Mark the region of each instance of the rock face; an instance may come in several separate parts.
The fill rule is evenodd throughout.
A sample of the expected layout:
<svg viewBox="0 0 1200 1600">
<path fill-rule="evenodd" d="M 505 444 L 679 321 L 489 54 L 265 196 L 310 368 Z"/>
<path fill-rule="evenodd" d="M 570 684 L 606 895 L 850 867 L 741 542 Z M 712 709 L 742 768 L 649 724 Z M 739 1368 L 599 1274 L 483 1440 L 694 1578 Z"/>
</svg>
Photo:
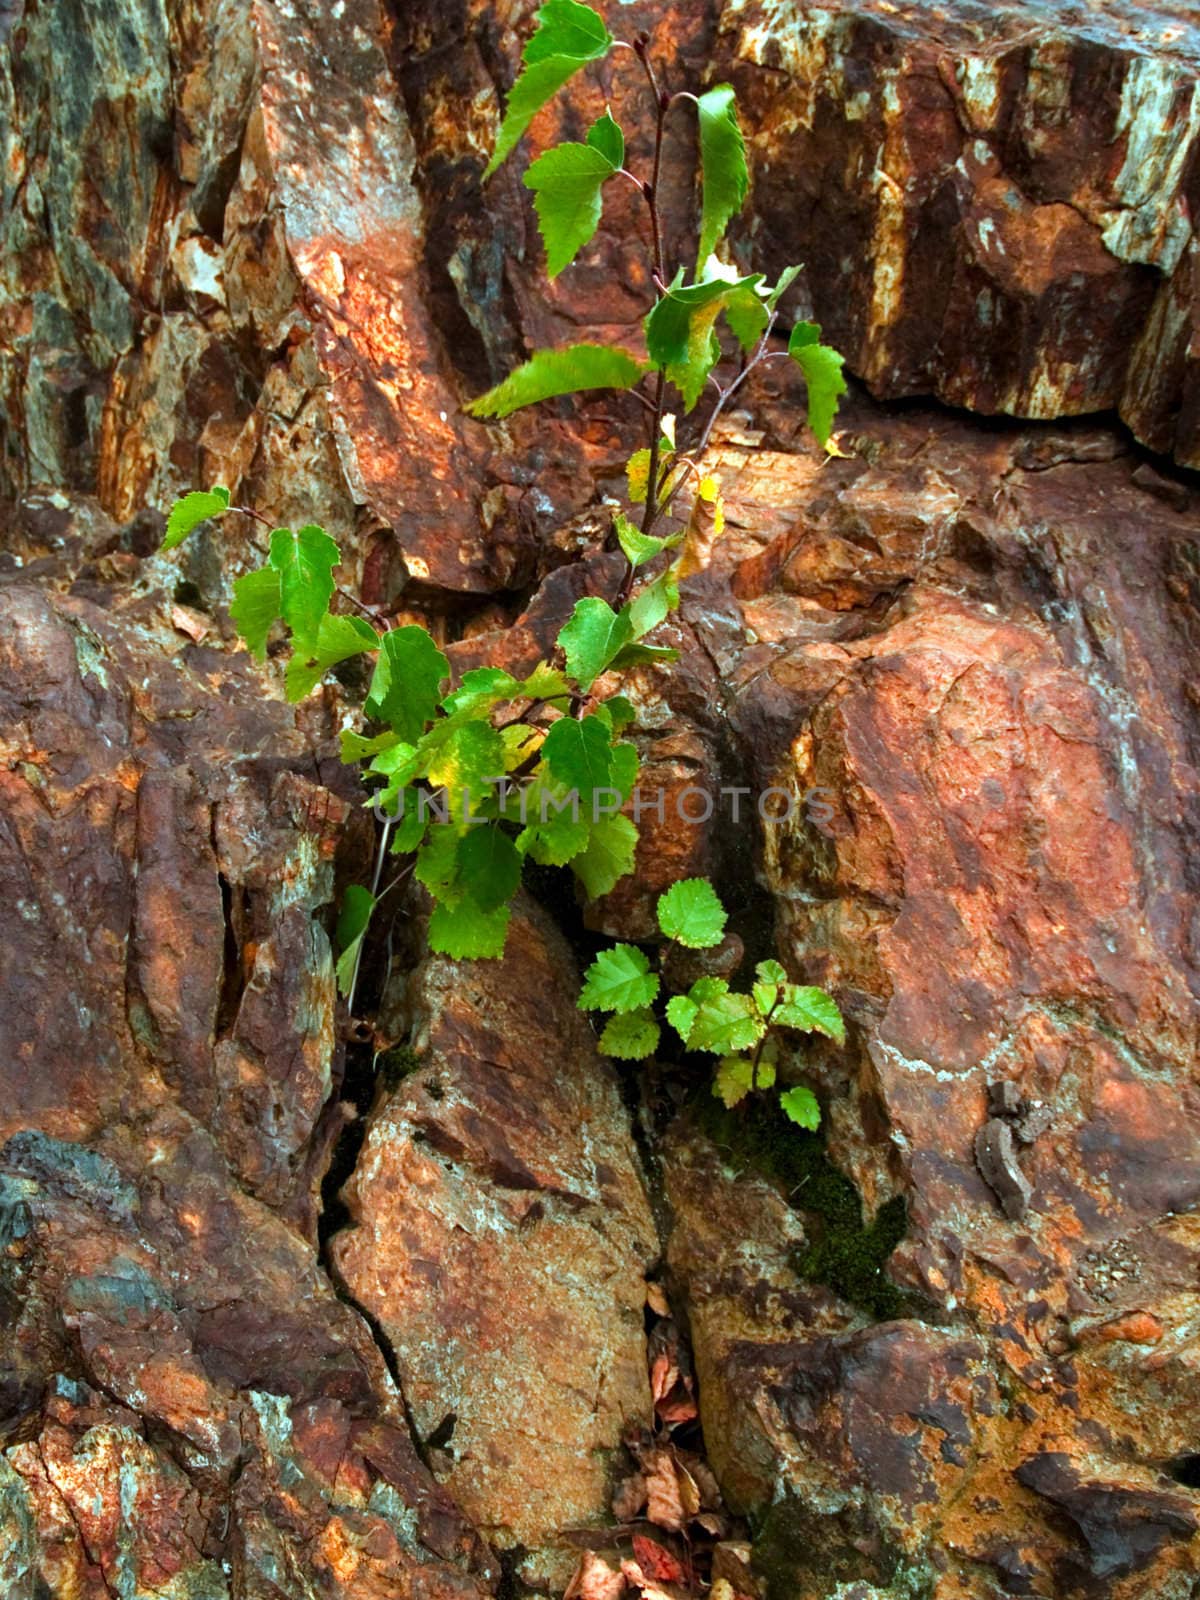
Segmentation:
<svg viewBox="0 0 1200 1600">
<path fill-rule="evenodd" d="M 4 749 L 3 936 L 3 1128 L 0 1132 L 0 1304 L 5 1332 L 0 1370 L 0 1567 L 13 1600 L 82 1594 L 266 1596 L 320 1583 L 323 1594 L 467 1599 L 484 1594 L 493 1569 L 481 1541 L 427 1474 L 410 1441 L 399 1394 L 367 1326 L 336 1294 L 316 1255 L 316 1190 L 342 1117 L 333 1093 L 340 1070 L 329 941 L 316 915 L 334 894 L 334 846 L 347 835 L 348 802 L 322 784 L 298 721 L 247 665 L 171 627 L 172 606 L 153 580 L 131 583 L 128 554 L 95 552 L 118 533 L 85 507 L 74 525 L 58 512 L 60 557 L 38 559 L 35 541 L 10 528 L 10 552 L 24 551 L 26 571 L 0 585 Z M 62 593 L 63 569 L 88 572 Z"/>
<path fill-rule="evenodd" d="M 199 534 L 176 560 L 155 558 L 162 511 L 179 490 L 220 480 L 272 520 L 322 520 L 345 548 L 344 582 L 370 603 L 429 617 L 457 667 L 535 664 L 582 593 L 612 593 L 620 563 L 602 550 L 635 403 L 602 399 L 483 429 L 460 406 L 535 345 L 633 333 L 649 295 L 629 189 L 576 269 L 547 290 L 521 164 L 613 100 L 645 109 L 635 61 L 619 52 L 574 111 L 559 103 L 485 191 L 478 182 L 535 4 L 288 0 L 28 0 L 0 6 L 0 113 L 6 125 L 1 268 L 0 915 L 6 922 L 0 996 L 0 1576 L 16 1600 L 109 1596 L 469 1600 L 510 1580 L 551 1594 L 565 1573 L 564 1530 L 602 1521 L 621 1434 L 650 1420 L 641 1296 L 659 1247 L 623 1096 L 574 1006 L 575 955 L 530 900 L 501 966 L 426 961 L 401 975 L 420 1067 L 377 1101 L 347 1194 L 354 1222 L 321 1257 L 321 1185 L 350 1113 L 328 932 L 339 880 L 363 875 L 371 843 L 351 780 L 329 756 L 346 697 L 331 685 L 300 712 L 231 644 L 227 584 L 252 558 L 245 528 Z M 959 414 L 854 400 L 842 420 L 845 459 L 821 460 L 802 439 L 800 391 L 774 367 L 708 452 L 728 499 L 727 529 L 687 582 L 675 670 L 630 681 L 648 780 L 667 789 L 667 820 L 646 815 L 636 874 L 586 915 L 592 928 L 649 936 L 656 893 L 677 872 L 711 871 L 753 940 L 840 998 L 852 1042 L 805 1057 L 835 1159 L 880 1227 L 906 1207 L 906 1231 L 867 1295 L 833 1273 L 813 1196 L 664 1115 L 657 1079 L 642 1108 L 672 1290 L 691 1328 L 706 1446 L 730 1505 L 749 1518 L 766 1600 L 1192 1599 L 1200 1556 L 1200 1128 L 1197 1075 L 1197 699 L 1187 672 L 1200 638 L 1196 487 L 1112 426 L 1048 421 L 1114 407 L 1152 449 L 1200 465 L 1193 345 L 1198 45 L 1190 7 L 754 3 L 622 5 L 621 32 L 646 27 L 680 83 L 729 77 L 740 90 L 754 171 L 753 209 L 736 247 L 769 269 L 805 259 L 814 311 L 876 399 L 936 395 Z M 788 822 L 678 821 L 681 791 L 723 783 L 794 797 Z M 683 253 L 695 171 L 685 140 L 666 163 L 663 208 Z"/>
<path fill-rule="evenodd" d="M 718 661 L 757 783 L 826 791 L 833 814 L 819 829 L 804 817 L 764 830 L 764 867 L 776 904 L 780 953 L 796 973 L 831 985 L 858 1026 L 860 1050 L 811 1062 L 830 1095 L 831 1146 L 873 1206 L 902 1193 L 910 1220 L 889 1271 L 929 1308 L 925 1319 L 829 1333 L 826 1310 L 804 1308 L 795 1332 L 713 1333 L 712 1268 L 691 1247 L 697 1209 L 686 1162 L 676 1179 L 678 1269 L 691 1294 L 706 1437 L 741 1504 L 772 1511 L 769 1542 L 778 1554 L 780 1496 L 796 1498 L 787 1593 L 823 1595 L 827 1569 L 802 1543 L 865 1539 L 872 1549 L 848 1574 L 882 1585 L 921 1568 L 943 1594 L 1025 1593 L 1184 1594 L 1195 1563 L 1198 1498 L 1188 1488 L 1197 1390 L 1190 1369 L 1197 1265 L 1196 966 L 1187 843 L 1197 801 L 1194 706 L 1180 673 L 1197 626 L 1190 493 L 1145 471 L 1105 432 L 973 436 L 965 424 L 915 415 L 871 425 L 871 462 L 834 464 L 822 489 L 803 468 L 785 488 L 785 466 L 725 452 L 734 536 L 725 560 L 737 601 L 712 584 L 683 609 Z M 1001 1128 L 1012 1190 L 977 1153 L 981 1129 Z M 735 1278 L 733 1300 L 751 1326 L 767 1291 Z M 763 529 L 765 549 L 738 547 L 738 527 Z M 775 1283 L 766 1303 L 789 1304 Z"/>
<path fill-rule="evenodd" d="M 999 5 L 859 4 L 843 7 L 727 0 L 718 19 L 717 72 L 730 77 L 749 106 L 756 151 L 756 244 L 776 266 L 803 259 L 819 318 L 854 370 L 878 396 L 934 394 L 959 407 L 1047 419 L 1117 407 L 1141 440 L 1193 466 L 1200 463 L 1191 336 L 1194 313 L 1196 86 L 1200 39 L 1193 16 L 1166 5 L 1083 4 L 1067 15 L 1039 0 Z"/>
<path fill-rule="evenodd" d="M 558 1530 L 602 1523 L 606 1516 L 615 1455 L 624 1433 L 649 1425 L 651 1413 L 643 1319 L 644 1274 L 659 1250 L 616 1083 L 575 1005 L 578 981 L 568 949 L 543 915 L 527 904 L 515 916 L 502 961 L 466 964 L 433 957 L 413 976 L 414 1042 L 422 1061 L 374 1118 L 347 1197 L 356 1226 L 334 1239 L 333 1260 L 351 1295 L 377 1318 L 390 1342 L 417 1431 L 446 1443 L 440 1480 L 499 1548 L 523 1547 L 522 1574 L 565 1585 L 578 1554 L 552 1550 Z"/>
</svg>

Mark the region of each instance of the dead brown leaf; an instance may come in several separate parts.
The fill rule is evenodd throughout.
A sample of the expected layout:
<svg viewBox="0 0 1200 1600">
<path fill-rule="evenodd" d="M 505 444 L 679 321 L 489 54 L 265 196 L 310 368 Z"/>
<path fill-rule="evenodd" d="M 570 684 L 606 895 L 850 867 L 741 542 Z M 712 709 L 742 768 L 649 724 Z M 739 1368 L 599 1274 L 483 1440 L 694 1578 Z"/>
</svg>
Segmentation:
<svg viewBox="0 0 1200 1600">
<path fill-rule="evenodd" d="M 635 1558 L 643 1573 L 652 1580 L 673 1583 L 683 1583 L 687 1581 L 684 1567 L 672 1552 L 656 1542 L 642 1535 L 635 1534 L 632 1540 Z"/>
<path fill-rule="evenodd" d="M 646 1283 L 646 1304 L 660 1317 L 670 1317 L 670 1306 L 662 1287 L 656 1283 Z"/>
<path fill-rule="evenodd" d="M 627 1591 L 626 1579 L 623 1573 L 615 1570 L 602 1558 L 590 1551 L 583 1554 L 562 1600 L 619 1600 Z"/>
<path fill-rule="evenodd" d="M 760 1594 L 760 1587 L 751 1570 L 751 1545 L 743 1541 L 724 1541 L 717 1544 L 712 1553 L 712 1578 L 715 1594 L 718 1581 L 725 1581 L 736 1600 L 743 1600 Z"/>
<path fill-rule="evenodd" d="M 612 1512 L 617 1521 L 621 1523 L 631 1522 L 638 1516 L 647 1499 L 647 1491 L 645 1479 L 641 1472 L 637 1472 L 623 1480 L 614 1493 L 612 1500 Z"/>
<path fill-rule="evenodd" d="M 649 1454 L 643 1464 L 647 1495 L 647 1515 L 652 1522 L 671 1531 L 682 1532 L 691 1517 L 701 1509 L 701 1495 L 695 1480 L 672 1449 L 658 1449 Z"/>
<path fill-rule="evenodd" d="M 707 1510 L 718 1510 L 723 1508 L 723 1500 L 718 1482 L 706 1462 L 695 1456 L 689 1456 L 688 1467 L 698 1486 L 701 1498 L 701 1505 Z"/>
<path fill-rule="evenodd" d="M 678 1589 L 668 1590 L 644 1573 L 638 1563 L 632 1560 L 623 1560 L 621 1564 L 622 1573 L 628 1582 L 640 1591 L 641 1600 L 679 1600 L 682 1592 Z"/>
<path fill-rule="evenodd" d="M 653 1399 L 656 1403 L 664 1399 L 677 1384 L 680 1376 L 679 1369 L 669 1353 L 664 1350 L 657 1355 L 652 1365 L 650 1374 Z"/>
</svg>

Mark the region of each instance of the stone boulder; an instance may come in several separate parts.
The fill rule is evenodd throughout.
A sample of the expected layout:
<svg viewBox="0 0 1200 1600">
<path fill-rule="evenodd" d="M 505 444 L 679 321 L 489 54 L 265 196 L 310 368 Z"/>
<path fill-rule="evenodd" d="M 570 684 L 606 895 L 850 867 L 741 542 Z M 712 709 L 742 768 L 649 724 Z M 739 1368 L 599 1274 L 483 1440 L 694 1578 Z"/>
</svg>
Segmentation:
<svg viewBox="0 0 1200 1600">
<path fill-rule="evenodd" d="M 555 1546 L 559 1532 L 604 1523 L 622 1436 L 652 1419 L 643 1318 L 645 1275 L 659 1249 L 615 1074 L 597 1053 L 590 1027 L 577 1010 L 578 979 L 568 947 L 543 913 L 526 901 L 517 907 L 502 960 L 464 964 L 433 956 L 408 981 L 414 1045 L 421 1062 L 373 1116 L 347 1195 L 354 1226 L 334 1237 L 331 1256 L 349 1292 L 375 1318 L 389 1341 L 417 1432 L 441 1442 L 439 1479 L 498 1548 L 520 1551 L 519 1571 L 530 1582 L 566 1584 L 577 1555 Z"/>
<path fill-rule="evenodd" d="M 343 778 L 333 763 L 327 788 L 311 752 L 322 714 L 310 707 L 308 730 L 245 655 L 223 652 L 218 629 L 178 605 L 128 553 L 104 518 L 85 506 L 74 523 L 57 512 L 59 554 L 40 553 L 29 530 L 11 530 L 26 565 L 0 582 L 4 815 L 0 863 L 6 963 L 0 979 L 4 1086 L 0 1152 L 0 1431 L 0 1566 L 14 1600 L 50 1594 L 245 1597 L 298 1592 L 316 1580 L 328 1595 L 463 1600 L 485 1594 L 495 1573 L 489 1551 L 426 1471 L 411 1441 L 398 1388 L 366 1321 L 337 1294 L 318 1257 L 319 1186 L 344 1119 L 332 959 L 323 919 L 334 895 L 336 850 L 361 871 Z"/>
<path fill-rule="evenodd" d="M 908 1315 L 869 1327 L 810 1302 L 780 1328 L 779 1224 L 744 1217 L 748 1185 L 683 1146 L 667 1176 L 677 1218 L 670 1252 L 688 1299 L 708 1448 L 732 1499 L 771 1518 L 762 1538 L 782 1593 L 822 1596 L 829 1569 L 898 1594 L 920 1571 L 940 1594 L 1184 1594 L 1198 1543 L 1193 1463 L 1197 1389 L 1189 1372 L 1198 1299 L 1197 979 L 1187 842 L 1196 804 L 1195 707 L 1182 670 L 1197 628 L 1190 489 L 1150 472 L 1102 430 L 975 437 L 965 424 L 913 413 L 863 427 L 872 459 L 836 463 L 824 485 L 801 465 L 790 480 L 725 447 L 733 541 L 700 597 L 685 600 L 682 619 L 709 640 L 756 783 L 827 794 L 832 814 L 818 824 L 797 804 L 791 821 L 762 829 L 763 873 L 775 901 L 779 954 L 795 976 L 831 986 L 852 1024 L 852 1048 L 809 1052 L 806 1072 L 826 1096 L 831 1153 L 856 1179 L 869 1211 L 902 1201 L 908 1228 L 887 1266 L 893 1284 L 916 1295 Z M 981 1133 L 998 1128 L 1017 1204 L 982 1153 Z M 701 1201 L 691 1169 L 706 1161 Z M 802 1184 L 791 1201 L 808 1218 Z"/>
</svg>

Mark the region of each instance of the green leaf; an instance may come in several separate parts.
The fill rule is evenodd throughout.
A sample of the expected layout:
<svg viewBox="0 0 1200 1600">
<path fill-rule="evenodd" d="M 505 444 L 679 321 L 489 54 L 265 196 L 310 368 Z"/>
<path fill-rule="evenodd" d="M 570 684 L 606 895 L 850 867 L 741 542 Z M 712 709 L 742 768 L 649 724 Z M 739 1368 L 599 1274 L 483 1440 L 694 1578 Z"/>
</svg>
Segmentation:
<svg viewBox="0 0 1200 1600">
<path fill-rule="evenodd" d="M 659 537 L 642 533 L 631 520 L 620 513 L 615 513 L 613 523 L 621 549 L 633 567 L 637 568 L 669 548 L 679 543 L 682 536 Z"/>
<path fill-rule="evenodd" d="M 767 304 L 769 310 L 775 310 L 792 283 L 802 270 L 800 265 L 786 267 L 781 273 L 776 283 L 768 295 Z"/>
<path fill-rule="evenodd" d="M 221 514 L 228 508 L 230 497 L 229 489 L 217 487 L 210 491 L 195 491 L 184 496 L 175 502 L 169 514 L 165 534 L 160 549 L 164 553 L 177 547 L 202 521 Z"/>
<path fill-rule="evenodd" d="M 612 749 L 612 761 L 610 777 L 610 786 L 618 792 L 622 805 L 629 800 L 640 769 L 640 759 L 636 746 L 629 742 L 625 741 L 614 745 Z"/>
<path fill-rule="evenodd" d="M 693 878 L 679 881 L 658 898 L 657 911 L 659 927 L 665 936 L 688 948 L 699 949 L 713 947 L 721 942 L 726 921 L 726 913 L 717 894 L 707 879 Z"/>
<path fill-rule="evenodd" d="M 726 320 L 744 352 L 750 354 L 758 343 L 769 322 L 769 313 L 766 301 L 762 298 L 761 287 L 740 291 L 732 295 L 725 306 Z"/>
<path fill-rule="evenodd" d="M 516 698 L 525 692 L 513 676 L 503 669 L 486 667 L 468 671 L 464 674 L 458 687 L 446 695 L 442 702 L 442 708 L 447 715 L 456 715 L 487 710 L 498 703 Z"/>
<path fill-rule="evenodd" d="M 630 603 L 630 619 L 635 640 L 640 639 L 660 624 L 679 604 L 679 593 L 677 576 L 673 568 L 668 568 L 651 583 L 642 588 Z"/>
<path fill-rule="evenodd" d="M 653 367 L 661 369 L 682 393 L 688 412 L 694 407 L 720 355 L 720 345 L 714 330 L 716 319 L 732 299 L 755 290 L 762 281 L 761 273 L 743 278 L 724 275 L 720 263 L 709 262 L 710 275 L 700 282 L 684 286 L 681 271 L 645 318 L 644 327 L 647 349 Z"/>
<path fill-rule="evenodd" d="M 774 1010 L 773 1023 L 802 1031 L 819 1032 L 841 1044 L 845 1043 L 845 1024 L 837 1005 L 827 993 L 818 987 L 790 985 L 784 990 L 784 1001 Z"/>
<path fill-rule="evenodd" d="M 583 884 L 589 898 L 597 898 L 608 893 L 619 879 L 632 870 L 639 831 L 630 819 L 622 815 L 601 818 L 592 825 L 586 850 L 571 861 L 570 865 Z"/>
<path fill-rule="evenodd" d="M 777 961 L 769 960 L 758 963 L 756 970 L 757 981 L 752 985 L 752 995 L 759 1013 L 765 1018 L 770 1015 L 781 998 L 781 987 L 787 984 L 786 972 Z"/>
<path fill-rule="evenodd" d="M 326 613 L 320 621 L 315 644 L 306 648 L 298 648 L 289 661 L 285 676 L 285 690 L 288 701 L 294 703 L 306 696 L 334 665 L 355 655 L 375 650 L 379 647 L 380 637 L 370 625 L 360 618 Z"/>
<path fill-rule="evenodd" d="M 374 895 L 362 885 L 349 885 L 345 891 L 336 930 L 335 939 L 340 954 L 336 967 L 338 989 L 343 995 L 348 994 L 352 985 L 359 954 L 375 903 Z"/>
<path fill-rule="evenodd" d="M 723 1055 L 755 1046 L 765 1030 L 749 995 L 726 992 L 701 1000 L 687 1040 L 688 1048 Z M 695 999 L 695 985 L 691 996 Z"/>
<path fill-rule="evenodd" d="M 431 950 L 456 959 L 485 959 L 502 957 L 511 912 L 507 904 L 485 914 L 469 900 L 455 905 L 440 903 L 434 908 L 429 924 L 428 937 Z"/>
<path fill-rule="evenodd" d="M 653 1001 L 659 990 L 659 976 L 650 970 L 648 957 L 637 947 L 627 944 L 618 944 L 600 952 L 585 974 L 585 982 L 578 1001 L 578 1008 L 602 1010 L 623 1013 L 647 1006 Z"/>
<path fill-rule="evenodd" d="M 416 775 L 420 765 L 418 753 L 414 746 L 398 739 L 395 735 L 385 735 L 379 740 L 369 742 L 373 744 L 381 743 L 381 748 L 373 754 L 369 768 L 370 772 L 384 775 L 401 786 L 407 785 Z"/>
<path fill-rule="evenodd" d="M 404 740 L 416 741 L 436 711 L 442 682 L 449 674 L 449 662 L 425 628 L 414 624 L 394 629 L 382 636 L 379 654 L 365 706 L 366 715 L 388 723 Z"/>
<path fill-rule="evenodd" d="M 483 174 L 485 182 L 518 143 L 535 114 L 582 65 L 605 55 L 614 42 L 602 20 L 593 9 L 574 0 L 547 0 L 537 14 L 538 25 L 523 52 L 523 69 L 512 89 L 492 157 Z"/>
<path fill-rule="evenodd" d="M 697 1002 L 687 995 L 675 995 L 668 1002 L 666 1010 L 668 1019 L 679 1035 L 684 1045 L 688 1044 L 690 1032 L 699 1010 Z"/>
<path fill-rule="evenodd" d="M 820 326 L 814 323 L 800 322 L 794 327 L 789 338 L 788 353 L 800 367 L 804 374 L 808 391 L 808 421 L 814 435 L 823 446 L 828 444 L 839 397 L 846 392 L 847 386 L 842 372 L 844 358 L 835 350 L 820 343 Z"/>
<path fill-rule="evenodd" d="M 797 1086 L 779 1095 L 780 1105 L 790 1120 L 803 1128 L 814 1131 L 819 1127 L 821 1116 L 819 1103 L 811 1090 L 803 1086 Z"/>
<path fill-rule="evenodd" d="M 600 1036 L 599 1049 L 607 1055 L 619 1059 L 644 1059 L 653 1053 L 659 1042 L 660 1028 L 652 1013 L 643 1009 L 611 1017 Z"/>
<path fill-rule="evenodd" d="M 631 640 L 633 635 L 632 625 L 627 607 L 615 614 L 608 602 L 598 597 L 587 597 L 576 602 L 571 618 L 560 631 L 557 641 L 565 653 L 568 672 L 585 692 Z"/>
<path fill-rule="evenodd" d="M 415 879 L 427 888 L 436 900 L 452 905 L 458 904 L 467 894 L 459 853 L 459 845 L 464 832 L 457 824 L 436 822 L 429 825 L 425 839 L 418 852 L 414 870 Z"/>
<path fill-rule="evenodd" d="M 623 694 L 613 694 L 601 704 L 610 717 L 614 733 L 618 734 L 636 721 L 636 710 L 632 702 Z"/>
<path fill-rule="evenodd" d="M 470 827 L 460 841 L 457 854 L 461 874 L 469 888 L 470 899 L 485 913 L 489 913 L 510 900 L 520 884 L 521 872 L 521 858 L 512 840 L 497 824 Z"/>
<path fill-rule="evenodd" d="M 741 209 L 747 195 L 749 179 L 744 142 L 737 119 L 735 93 L 731 85 L 721 84 L 701 95 L 698 102 L 700 150 L 703 182 L 697 273 L 714 250 L 730 219 Z"/>
<path fill-rule="evenodd" d="M 271 532 L 268 563 L 279 574 L 281 615 L 292 631 L 298 647 L 307 648 L 313 644 L 335 588 L 332 572 L 340 559 L 339 547 L 318 525 L 307 525 L 296 531 L 282 527 Z"/>
<path fill-rule="evenodd" d="M 517 848 L 541 865 L 564 866 L 587 849 L 592 823 L 580 813 L 577 796 L 574 805 L 563 805 L 568 790 L 556 784 L 547 774 L 542 774 L 530 787 L 526 796 L 525 815 L 527 822 L 516 842 Z M 543 796 L 546 800 L 543 814 Z"/>
<path fill-rule="evenodd" d="M 398 818 L 393 827 L 391 847 L 392 854 L 403 855 L 415 852 L 422 843 L 429 825 L 427 817 L 421 815 L 417 790 L 409 788 L 399 795 Z"/>
<path fill-rule="evenodd" d="M 730 988 L 729 980 L 714 976 L 706 976 L 694 981 L 687 996 L 698 1005 L 727 994 Z"/>
<path fill-rule="evenodd" d="M 558 349 L 538 351 L 501 383 L 464 407 L 474 417 L 506 417 L 516 410 L 561 395 L 600 388 L 629 389 L 641 380 L 648 369 L 623 350 L 586 342 Z"/>
<path fill-rule="evenodd" d="M 642 447 L 631 455 L 626 464 L 626 473 L 629 498 L 635 504 L 645 503 L 648 491 L 650 452 L 647 447 Z M 672 443 L 664 435 L 660 442 L 659 468 L 660 500 L 663 498 L 667 485 L 663 474 L 673 459 L 675 453 Z"/>
<path fill-rule="evenodd" d="M 679 660 L 679 651 L 672 647 L 649 646 L 639 642 L 626 645 L 610 664 L 614 670 L 629 668 L 644 664 L 669 663 Z"/>
<path fill-rule="evenodd" d="M 592 8 L 575 0 L 547 0 L 537 13 L 537 28 L 526 47 L 523 59 L 528 65 L 552 56 L 565 55 L 583 61 L 597 59 L 605 54 L 613 41 L 601 17 Z"/>
<path fill-rule="evenodd" d="M 595 790 L 610 786 L 612 759 L 611 732 L 600 717 L 590 715 L 579 720 L 565 716 L 551 727 L 542 746 L 542 756 L 551 775 L 557 782 L 578 793 L 581 808 L 590 819 Z"/>
<path fill-rule="evenodd" d="M 624 161 L 625 145 L 623 133 L 619 125 L 612 116 L 610 110 L 606 108 L 605 114 L 593 123 L 586 136 L 586 142 L 606 157 L 614 171 L 621 168 Z"/>
<path fill-rule="evenodd" d="M 520 685 L 521 694 L 530 698 L 542 700 L 552 700 L 558 697 L 566 698 L 569 694 L 569 685 L 564 674 L 543 661 L 535 669 Z"/>
<path fill-rule="evenodd" d="M 498 729 L 503 747 L 503 766 L 506 774 L 515 772 L 517 768 L 524 765 L 528 757 L 534 753 L 542 736 L 538 730 L 523 723 L 510 723 Z"/>
<path fill-rule="evenodd" d="M 749 1058 L 739 1055 L 724 1056 L 718 1067 L 713 1084 L 713 1092 L 729 1109 L 739 1103 L 754 1088 L 765 1089 L 773 1086 L 776 1078 L 775 1065 L 760 1059 L 756 1073 Z"/>
<path fill-rule="evenodd" d="M 536 192 L 535 207 L 547 255 L 547 275 L 553 280 L 594 236 L 602 215 L 602 187 L 619 167 L 623 156 L 623 138 L 610 115 L 593 125 L 586 144 L 566 142 L 544 153 L 530 166 L 523 179 L 525 186 Z M 606 152 L 606 146 L 611 148 L 613 131 L 621 149 L 615 163 Z"/>
<path fill-rule="evenodd" d="M 268 566 L 248 573 L 234 581 L 233 588 L 234 599 L 230 607 L 230 616 L 250 652 L 260 661 L 265 660 L 267 642 L 271 627 L 280 615 L 280 581 L 278 572 Z"/>
<path fill-rule="evenodd" d="M 344 729 L 340 735 L 340 758 L 345 765 L 371 758 L 394 747 L 399 743 L 398 736 L 390 730 L 370 739 L 352 730 Z"/>
</svg>

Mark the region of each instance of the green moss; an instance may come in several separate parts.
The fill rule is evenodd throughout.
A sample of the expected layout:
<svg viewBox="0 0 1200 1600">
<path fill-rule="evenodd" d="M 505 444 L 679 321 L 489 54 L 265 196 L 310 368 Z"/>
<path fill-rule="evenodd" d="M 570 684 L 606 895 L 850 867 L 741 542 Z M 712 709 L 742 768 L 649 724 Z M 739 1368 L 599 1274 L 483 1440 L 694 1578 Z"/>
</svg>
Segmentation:
<svg viewBox="0 0 1200 1600">
<path fill-rule="evenodd" d="M 783 1115 L 774 1099 L 763 1097 L 756 1103 L 726 1110 L 710 1093 L 698 1095 L 693 1111 L 700 1129 L 717 1145 L 731 1152 L 735 1165 L 748 1167 L 777 1185 L 794 1208 L 803 1215 L 809 1240 L 796 1254 L 793 1264 L 802 1277 L 825 1284 L 879 1321 L 914 1314 L 914 1301 L 887 1278 L 884 1264 L 906 1232 L 906 1206 L 902 1196 L 885 1203 L 871 1223 L 864 1226 L 861 1198 L 854 1184 L 829 1160 L 822 1135 L 798 1129 Z"/>
<path fill-rule="evenodd" d="M 394 1090 L 402 1080 L 420 1067 L 421 1063 L 419 1056 L 408 1044 L 393 1047 L 379 1055 L 376 1062 L 376 1069 L 378 1077 L 388 1091 Z"/>
<path fill-rule="evenodd" d="M 753 1549 L 753 1568 L 765 1582 L 769 1600 L 791 1600 L 798 1592 L 867 1600 L 927 1600 L 934 1586 L 933 1574 L 921 1563 L 908 1563 L 900 1552 L 881 1540 L 862 1511 L 849 1507 L 838 1516 L 826 1516 L 806 1508 L 797 1498 L 786 1498 L 769 1508 L 756 1531 Z"/>
</svg>

